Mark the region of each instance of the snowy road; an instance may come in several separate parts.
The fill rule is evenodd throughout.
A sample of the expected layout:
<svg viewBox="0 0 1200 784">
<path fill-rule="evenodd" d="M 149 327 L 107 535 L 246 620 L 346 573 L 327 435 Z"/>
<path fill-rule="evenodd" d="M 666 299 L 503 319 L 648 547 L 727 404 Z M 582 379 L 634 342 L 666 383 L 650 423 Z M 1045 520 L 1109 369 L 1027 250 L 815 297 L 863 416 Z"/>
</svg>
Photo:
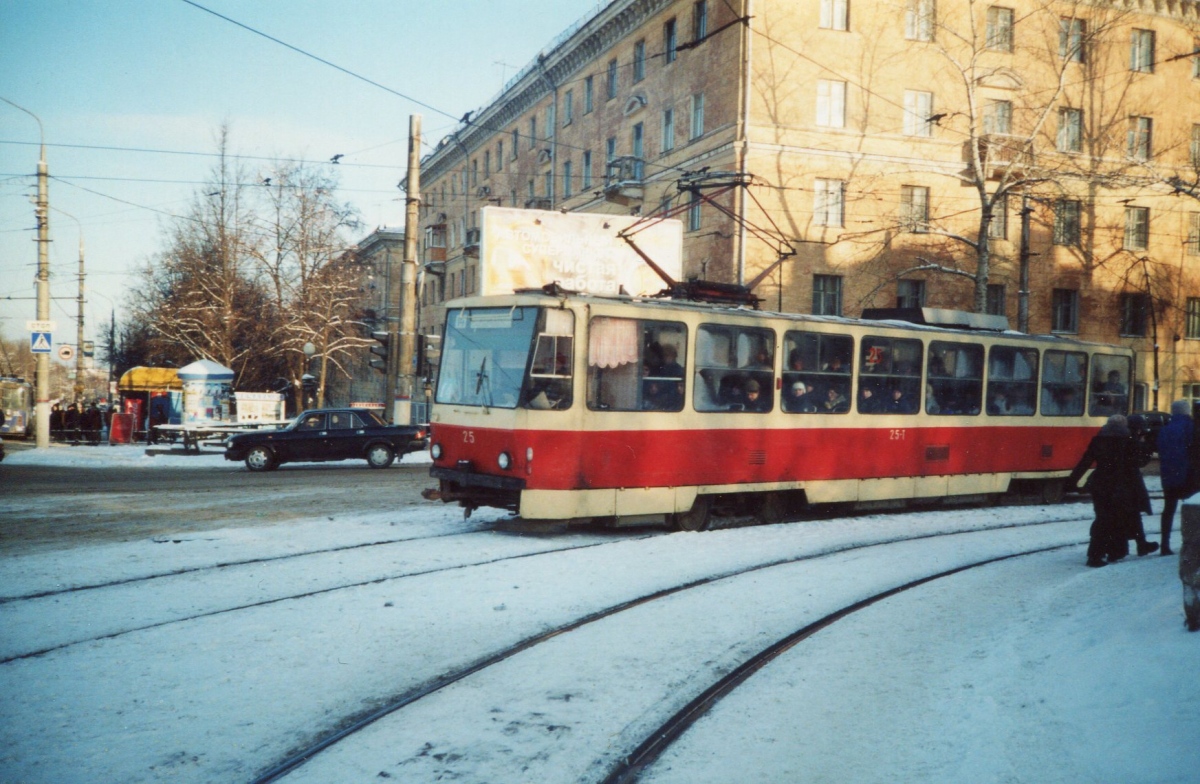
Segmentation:
<svg viewBox="0 0 1200 784">
<path fill-rule="evenodd" d="M 755 653 L 832 612 L 908 582 L 1018 552 L 1043 551 L 935 580 L 856 612 L 807 639 L 751 677 L 675 743 L 642 777 L 651 781 L 1182 781 L 1200 765 L 1200 681 L 1186 676 L 1200 639 L 1183 631 L 1174 558 L 1147 557 L 1097 571 L 1082 568 L 1088 508 L 1078 505 L 1011 507 L 851 518 L 686 534 L 594 531 L 542 537 L 495 529 L 487 517 L 464 521 L 451 509 L 435 506 L 209 531 L 166 543 L 150 540 L 35 552 L 0 562 L 0 782 L 248 781 L 351 722 L 390 705 L 404 705 L 288 773 L 284 781 L 601 781 L 672 713 Z"/>
</svg>

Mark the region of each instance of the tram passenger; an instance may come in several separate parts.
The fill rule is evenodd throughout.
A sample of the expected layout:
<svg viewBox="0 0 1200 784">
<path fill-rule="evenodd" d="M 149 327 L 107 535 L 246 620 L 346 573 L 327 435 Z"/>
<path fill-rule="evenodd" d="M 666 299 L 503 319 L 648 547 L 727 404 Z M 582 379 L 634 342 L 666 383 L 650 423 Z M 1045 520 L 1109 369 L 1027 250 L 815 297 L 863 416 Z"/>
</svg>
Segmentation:
<svg viewBox="0 0 1200 784">
<path fill-rule="evenodd" d="M 770 411 L 772 406 L 770 395 L 763 395 L 759 382 L 753 379 L 749 379 L 745 385 L 745 410 L 756 412 L 765 412 Z"/>
<path fill-rule="evenodd" d="M 988 405 L 988 413 L 992 415 L 1008 416 L 1014 413 L 1012 406 L 1010 405 L 1006 395 L 1003 391 L 997 390 L 993 395 Z"/>
<path fill-rule="evenodd" d="M 905 395 L 904 389 L 901 386 L 897 385 L 891 389 L 890 398 L 886 404 L 887 413 L 911 414 L 916 412 L 918 408 L 916 401 L 910 396 Z"/>
<path fill-rule="evenodd" d="M 789 352 L 788 366 L 788 370 L 799 372 L 805 370 L 803 358 L 799 348 L 794 348 Z"/>
<path fill-rule="evenodd" d="M 1084 473 L 1095 463 L 1096 468 L 1083 488 L 1092 495 L 1095 518 L 1090 531 L 1091 539 L 1087 553 L 1087 566 L 1098 567 L 1118 561 L 1129 554 L 1128 539 L 1135 538 L 1141 527 L 1140 514 L 1151 513 L 1149 497 L 1140 470 L 1140 452 L 1131 436 L 1126 417 L 1114 414 L 1093 438 L 1066 483 L 1068 488 L 1075 487 Z M 1158 549 L 1157 543 L 1139 542 L 1138 553 L 1144 555 Z"/>
<path fill-rule="evenodd" d="M 782 403 L 784 410 L 793 413 L 815 413 L 817 409 L 816 403 L 813 401 L 814 391 L 810 390 L 803 381 L 796 381 L 785 387 L 785 395 Z"/>
<path fill-rule="evenodd" d="M 834 355 L 828 362 L 823 365 L 822 370 L 831 373 L 848 374 L 850 370 L 846 366 L 842 357 L 838 355 Z"/>
<path fill-rule="evenodd" d="M 881 413 L 883 400 L 877 393 L 877 391 L 872 385 L 863 383 L 860 388 L 860 393 L 858 401 L 858 413 L 870 414 Z"/>
<path fill-rule="evenodd" d="M 835 385 L 831 385 L 826 392 L 826 397 L 821 406 L 820 410 L 825 413 L 842 413 L 849 410 L 849 403 L 844 393 L 838 389 Z"/>
<path fill-rule="evenodd" d="M 935 415 L 941 413 L 941 407 L 935 394 L 932 383 L 926 383 L 926 413 Z"/>
</svg>

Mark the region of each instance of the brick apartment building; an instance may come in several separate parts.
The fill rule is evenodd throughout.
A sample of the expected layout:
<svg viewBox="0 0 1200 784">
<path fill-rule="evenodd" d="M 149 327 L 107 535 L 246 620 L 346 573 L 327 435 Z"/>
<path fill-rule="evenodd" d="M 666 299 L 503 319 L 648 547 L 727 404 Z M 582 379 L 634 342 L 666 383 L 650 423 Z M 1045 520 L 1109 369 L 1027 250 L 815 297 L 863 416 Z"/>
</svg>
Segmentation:
<svg viewBox="0 0 1200 784">
<path fill-rule="evenodd" d="M 786 252 L 791 253 L 756 289 L 767 309 L 858 316 L 865 307 L 924 306 L 986 311 L 1007 316 L 1012 327 L 1127 345 L 1139 351 L 1137 407 L 1163 409 L 1176 397 L 1200 398 L 1200 56 L 1200 3 L 1195 0 L 883 0 L 855 3 L 842 0 L 615 0 L 562 33 L 492 100 L 444 139 L 422 164 L 422 333 L 435 334 L 444 316 L 440 302 L 476 291 L 480 208 L 489 205 L 644 215 L 682 207 L 684 276 L 749 283 Z M 738 177 L 751 182 L 706 202 L 680 182 L 718 184 Z"/>
</svg>

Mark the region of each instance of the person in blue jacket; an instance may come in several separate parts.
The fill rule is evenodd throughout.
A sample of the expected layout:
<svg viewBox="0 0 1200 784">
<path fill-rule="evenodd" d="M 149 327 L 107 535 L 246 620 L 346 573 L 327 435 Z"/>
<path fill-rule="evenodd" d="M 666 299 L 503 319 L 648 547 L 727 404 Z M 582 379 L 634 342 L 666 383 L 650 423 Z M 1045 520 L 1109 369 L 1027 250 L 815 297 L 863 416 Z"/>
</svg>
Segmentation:
<svg viewBox="0 0 1200 784">
<path fill-rule="evenodd" d="M 1164 500 L 1164 505 L 1161 517 L 1161 555 L 1172 555 L 1174 551 L 1170 547 L 1170 538 L 1175 513 L 1179 502 L 1190 495 L 1186 488 L 1189 463 L 1188 453 L 1193 439 L 1194 425 L 1190 412 L 1190 403 L 1186 400 L 1176 400 L 1171 407 L 1171 418 L 1158 434 L 1157 443 L 1160 459 L 1160 471 Z"/>
</svg>

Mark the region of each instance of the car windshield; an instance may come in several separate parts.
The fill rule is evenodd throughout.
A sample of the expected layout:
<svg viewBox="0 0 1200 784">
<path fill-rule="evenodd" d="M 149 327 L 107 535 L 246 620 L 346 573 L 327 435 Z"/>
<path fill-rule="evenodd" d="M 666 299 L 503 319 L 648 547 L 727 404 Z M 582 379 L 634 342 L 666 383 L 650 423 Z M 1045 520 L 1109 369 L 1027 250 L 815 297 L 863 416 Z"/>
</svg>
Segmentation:
<svg viewBox="0 0 1200 784">
<path fill-rule="evenodd" d="M 532 307 L 461 309 L 448 314 L 436 396 L 436 403 L 505 408 L 517 407 L 532 346 L 537 319 L 537 309 Z"/>
<path fill-rule="evenodd" d="M 372 411 L 364 410 L 360 410 L 358 413 L 368 427 L 373 427 L 386 426 L 387 424 L 380 416 Z"/>
</svg>

